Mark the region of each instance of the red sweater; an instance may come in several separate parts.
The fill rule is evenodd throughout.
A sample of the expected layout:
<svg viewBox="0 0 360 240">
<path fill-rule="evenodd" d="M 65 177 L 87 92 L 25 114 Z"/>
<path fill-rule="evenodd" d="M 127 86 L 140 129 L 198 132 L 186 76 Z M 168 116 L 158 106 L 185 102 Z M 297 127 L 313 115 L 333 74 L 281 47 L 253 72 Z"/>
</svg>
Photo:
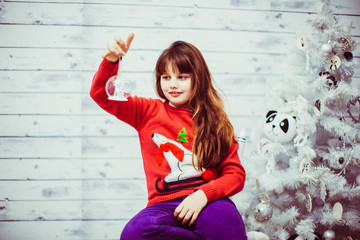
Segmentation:
<svg viewBox="0 0 360 240">
<path fill-rule="evenodd" d="M 99 106 L 111 114 L 135 128 L 138 132 L 140 142 L 148 193 L 148 206 L 160 202 L 169 200 L 188 195 L 199 189 L 203 190 L 209 202 L 224 197 L 233 195 L 241 191 L 244 185 L 245 179 L 245 170 L 241 164 L 237 153 L 238 145 L 235 139 L 226 158 L 217 165 L 216 169 L 204 169 L 200 172 L 194 169 L 191 158 L 192 143 L 194 135 L 192 114 L 188 109 L 171 107 L 167 101 L 163 102 L 158 99 L 143 98 L 134 96 L 128 98 L 128 101 L 113 101 L 109 100 L 105 90 L 105 84 L 110 77 L 117 74 L 119 64 L 113 64 L 104 59 L 94 77 L 90 91 L 90 95 Z"/>
</svg>

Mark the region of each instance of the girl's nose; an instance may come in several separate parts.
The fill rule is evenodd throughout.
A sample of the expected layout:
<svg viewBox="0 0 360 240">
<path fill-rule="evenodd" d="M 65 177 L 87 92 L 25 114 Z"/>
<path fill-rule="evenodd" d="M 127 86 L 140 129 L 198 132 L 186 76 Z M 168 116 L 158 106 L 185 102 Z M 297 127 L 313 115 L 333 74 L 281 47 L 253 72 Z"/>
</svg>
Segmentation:
<svg viewBox="0 0 360 240">
<path fill-rule="evenodd" d="M 172 79 L 170 83 L 170 88 L 174 89 L 178 87 L 177 83 L 175 79 Z"/>
</svg>

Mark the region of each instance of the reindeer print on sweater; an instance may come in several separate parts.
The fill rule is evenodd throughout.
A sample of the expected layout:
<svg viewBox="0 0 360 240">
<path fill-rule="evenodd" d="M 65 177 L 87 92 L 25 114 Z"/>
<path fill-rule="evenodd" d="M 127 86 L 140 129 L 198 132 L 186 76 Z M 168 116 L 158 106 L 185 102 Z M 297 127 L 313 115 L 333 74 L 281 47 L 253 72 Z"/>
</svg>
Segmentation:
<svg viewBox="0 0 360 240">
<path fill-rule="evenodd" d="M 156 189 L 160 192 L 166 192 L 198 186 L 202 185 L 204 181 L 209 181 L 212 177 L 212 172 L 208 170 L 201 169 L 201 171 L 197 171 L 194 166 L 197 164 L 196 156 L 194 156 L 194 165 L 193 164 L 192 156 L 192 152 L 187 149 L 180 143 L 173 140 L 167 138 L 162 135 L 157 133 L 152 133 L 152 139 L 159 148 L 156 160 L 159 166 L 160 166 L 165 158 L 171 170 L 171 171 L 164 179 L 162 188 L 157 185 L 161 182 L 161 178 L 157 179 L 156 184 Z M 189 183 L 191 184 L 184 184 Z"/>
</svg>

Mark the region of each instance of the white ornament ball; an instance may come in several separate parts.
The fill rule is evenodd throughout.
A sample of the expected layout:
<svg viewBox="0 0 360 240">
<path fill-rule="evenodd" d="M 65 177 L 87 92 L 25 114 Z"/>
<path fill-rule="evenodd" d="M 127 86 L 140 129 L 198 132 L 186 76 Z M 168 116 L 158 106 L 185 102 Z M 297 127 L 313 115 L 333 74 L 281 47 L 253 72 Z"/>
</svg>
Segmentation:
<svg viewBox="0 0 360 240">
<path fill-rule="evenodd" d="M 265 122 L 263 126 L 263 129 L 265 134 L 269 139 L 274 141 L 277 142 L 283 143 L 291 141 L 294 137 L 296 133 L 296 122 L 295 117 L 288 114 L 282 113 L 272 110 L 267 113 Z"/>
<path fill-rule="evenodd" d="M 330 44 L 326 43 L 328 44 L 324 44 L 321 46 L 321 50 L 324 52 L 328 53 L 332 52 L 332 48 Z"/>
<path fill-rule="evenodd" d="M 324 232 L 323 236 L 323 240 L 335 240 L 335 235 L 334 231 L 330 230 L 328 230 Z"/>
<path fill-rule="evenodd" d="M 132 89 L 132 85 L 130 80 L 124 77 L 124 76 L 120 74 L 118 75 L 112 76 L 107 82 L 105 88 L 109 100 L 120 101 L 127 101 L 127 98 L 130 97 Z"/>
<path fill-rule="evenodd" d="M 262 222 L 268 221 L 272 216 L 273 212 L 273 210 L 270 204 L 265 202 L 266 201 L 262 201 L 256 205 L 254 211 L 254 217 L 255 217 L 257 221 Z"/>
</svg>

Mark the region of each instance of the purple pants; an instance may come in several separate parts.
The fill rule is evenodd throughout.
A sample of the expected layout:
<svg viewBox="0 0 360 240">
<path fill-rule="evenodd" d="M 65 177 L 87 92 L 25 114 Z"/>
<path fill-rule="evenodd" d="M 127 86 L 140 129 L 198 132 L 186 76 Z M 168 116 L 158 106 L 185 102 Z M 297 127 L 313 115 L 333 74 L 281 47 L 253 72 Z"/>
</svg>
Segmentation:
<svg viewBox="0 0 360 240">
<path fill-rule="evenodd" d="M 231 240 L 245 240 L 247 239 L 243 220 L 234 203 L 228 198 L 223 198 L 209 203 L 202 211 L 194 224 L 190 227 L 186 226 L 182 226 L 180 222 L 174 217 L 174 212 L 176 208 L 182 201 L 186 197 L 182 197 L 170 201 L 158 203 L 144 209 L 138 213 L 135 217 L 131 219 L 125 227 L 121 235 L 120 240 L 179 240 L 222 240 L 226 239 Z"/>
</svg>

